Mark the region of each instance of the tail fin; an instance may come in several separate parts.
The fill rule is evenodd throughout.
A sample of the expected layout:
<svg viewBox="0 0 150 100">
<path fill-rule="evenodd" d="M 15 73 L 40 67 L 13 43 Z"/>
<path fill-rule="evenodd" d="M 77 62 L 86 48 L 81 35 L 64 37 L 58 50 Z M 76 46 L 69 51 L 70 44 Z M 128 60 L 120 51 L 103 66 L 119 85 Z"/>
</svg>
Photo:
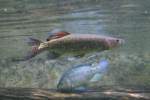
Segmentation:
<svg viewBox="0 0 150 100">
<path fill-rule="evenodd" d="M 27 43 L 32 46 L 34 46 L 41 45 L 39 44 L 43 42 L 39 40 L 31 37 L 29 39 L 28 37 Z"/>
<path fill-rule="evenodd" d="M 40 45 L 40 44 L 43 42 L 39 40 L 34 38 L 30 37 L 27 42 L 28 44 L 28 45 L 32 46 L 31 52 L 30 50 L 25 57 L 23 58 L 24 62 L 26 60 L 28 60 L 36 56 L 40 51 L 39 49 L 38 49 Z"/>
<path fill-rule="evenodd" d="M 40 45 L 40 44 L 43 42 L 39 40 L 31 37 L 30 38 L 29 37 L 27 41 L 28 45 L 32 46 L 31 51 L 29 51 L 28 50 L 27 55 L 17 61 L 25 61 L 30 59 L 36 56 L 40 51 L 39 49 L 38 49 Z"/>
</svg>

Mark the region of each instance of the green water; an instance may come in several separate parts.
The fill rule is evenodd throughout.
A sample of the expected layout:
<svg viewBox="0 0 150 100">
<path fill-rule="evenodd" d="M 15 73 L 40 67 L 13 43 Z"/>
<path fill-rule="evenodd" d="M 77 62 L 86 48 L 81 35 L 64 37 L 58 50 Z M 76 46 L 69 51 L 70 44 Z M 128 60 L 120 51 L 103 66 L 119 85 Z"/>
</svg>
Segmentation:
<svg viewBox="0 0 150 100">
<path fill-rule="evenodd" d="M 0 0 L 0 87 L 25 87 L 52 88 L 56 88 L 56 84 L 64 71 L 68 68 L 76 65 L 88 63 L 97 63 L 101 59 L 108 59 L 110 62 L 110 66 L 107 73 L 99 82 L 95 83 L 89 84 L 90 86 L 113 85 L 117 85 L 121 86 L 126 85 L 142 85 L 150 87 L 150 23 L 150 0 L 84 0 Z M 126 42 L 123 46 L 115 49 L 103 52 L 97 52 L 92 54 L 84 55 L 86 56 L 81 58 L 70 60 L 66 57 L 61 57 L 57 59 L 51 60 L 47 58 L 46 53 L 41 54 L 29 61 L 21 62 L 14 62 L 13 59 L 21 57 L 25 55 L 30 48 L 25 42 L 28 36 L 24 35 L 30 35 L 40 39 L 45 40 L 48 35 L 47 33 L 56 28 L 58 28 L 74 33 L 78 33 L 101 34 L 111 36 L 124 38 Z"/>
</svg>

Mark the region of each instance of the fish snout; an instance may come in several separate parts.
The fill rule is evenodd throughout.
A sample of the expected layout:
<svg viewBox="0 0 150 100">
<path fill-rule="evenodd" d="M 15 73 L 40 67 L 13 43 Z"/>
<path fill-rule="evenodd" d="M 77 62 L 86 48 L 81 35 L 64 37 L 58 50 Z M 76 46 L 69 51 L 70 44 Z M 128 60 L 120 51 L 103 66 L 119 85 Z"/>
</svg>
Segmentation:
<svg viewBox="0 0 150 100">
<path fill-rule="evenodd" d="M 106 42 L 109 48 L 112 48 L 117 47 L 124 44 L 125 43 L 124 39 L 116 38 L 109 38 L 111 39 L 106 39 Z"/>
<path fill-rule="evenodd" d="M 125 40 L 124 39 L 120 39 L 120 37 L 118 40 L 117 38 L 113 44 L 114 46 L 112 47 L 116 47 L 121 46 L 125 44 Z"/>
</svg>

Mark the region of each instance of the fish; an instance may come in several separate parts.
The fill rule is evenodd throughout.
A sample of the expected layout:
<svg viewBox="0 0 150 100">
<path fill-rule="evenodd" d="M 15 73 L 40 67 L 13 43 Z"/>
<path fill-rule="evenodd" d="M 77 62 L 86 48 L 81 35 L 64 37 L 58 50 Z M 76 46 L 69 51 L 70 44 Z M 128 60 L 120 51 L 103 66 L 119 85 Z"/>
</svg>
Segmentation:
<svg viewBox="0 0 150 100">
<path fill-rule="evenodd" d="M 105 50 L 109 50 L 113 48 L 118 47 L 120 45 L 124 44 L 124 40 L 119 38 L 110 37 L 108 36 L 89 34 L 69 34 L 67 35 L 56 39 L 52 39 L 48 41 L 44 41 L 44 42 L 40 40 L 34 38 L 30 38 L 30 42 L 28 44 L 32 46 L 32 50 L 29 52 L 28 53 L 22 60 L 28 60 L 34 57 L 40 53 L 45 51 L 49 51 L 49 53 L 54 54 L 56 54 L 58 58 L 59 57 L 63 55 L 70 55 L 70 54 L 75 56 L 82 55 L 84 56 L 85 54 L 93 52 L 100 52 Z"/>
<path fill-rule="evenodd" d="M 86 90 L 86 87 L 85 87 L 89 82 L 93 82 L 93 77 L 94 79 L 96 74 L 97 76 L 99 73 L 99 78 L 95 80 L 98 81 L 99 81 L 104 74 L 105 73 L 106 73 L 109 67 L 108 64 L 109 66 L 109 61 L 107 60 L 100 60 L 100 62 L 95 66 L 91 66 L 91 64 L 86 64 L 75 66 L 69 69 L 63 73 L 59 81 L 58 80 L 57 89 L 60 91 L 77 91 Z"/>
</svg>

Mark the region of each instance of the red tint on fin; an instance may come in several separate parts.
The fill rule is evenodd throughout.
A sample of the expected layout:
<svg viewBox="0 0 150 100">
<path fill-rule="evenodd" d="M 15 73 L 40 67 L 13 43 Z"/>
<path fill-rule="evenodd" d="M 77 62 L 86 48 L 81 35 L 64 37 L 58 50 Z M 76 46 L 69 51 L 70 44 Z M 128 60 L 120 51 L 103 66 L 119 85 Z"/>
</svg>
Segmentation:
<svg viewBox="0 0 150 100">
<path fill-rule="evenodd" d="M 53 34 L 49 36 L 46 40 L 49 41 L 53 39 L 55 39 L 63 37 L 70 34 L 71 33 L 65 32 L 59 32 L 54 34 Z"/>
<path fill-rule="evenodd" d="M 65 32 L 60 32 L 56 33 L 56 36 L 61 37 L 63 37 L 70 34 L 71 33 Z"/>
<path fill-rule="evenodd" d="M 36 56 L 39 52 L 38 47 L 36 46 L 32 46 L 32 50 L 28 52 L 26 56 L 24 57 L 23 57 L 22 61 L 25 61 L 30 59 Z"/>
<path fill-rule="evenodd" d="M 21 61 L 25 61 L 30 59 L 34 57 L 39 53 L 40 53 L 41 49 L 40 51 L 38 48 L 40 44 L 41 43 L 43 42 L 39 40 L 31 37 L 29 38 L 27 43 L 32 46 L 32 47 L 31 51 L 27 52 L 27 55 L 21 59 L 19 60 Z"/>
</svg>

